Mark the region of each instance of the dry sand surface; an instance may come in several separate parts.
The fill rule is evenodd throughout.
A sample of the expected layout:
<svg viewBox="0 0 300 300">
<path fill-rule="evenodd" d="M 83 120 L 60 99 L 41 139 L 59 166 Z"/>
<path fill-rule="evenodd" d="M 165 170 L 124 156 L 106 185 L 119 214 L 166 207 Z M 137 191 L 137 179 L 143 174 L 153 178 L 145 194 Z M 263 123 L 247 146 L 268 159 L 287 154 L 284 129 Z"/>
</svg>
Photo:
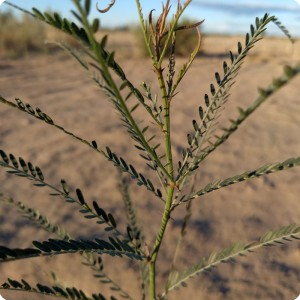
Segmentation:
<svg viewBox="0 0 300 300">
<path fill-rule="evenodd" d="M 57 54 L 41 56 L 30 56 L 24 59 L 0 61 L 0 94 L 10 100 L 18 97 L 52 116 L 56 123 L 88 140 L 97 140 L 99 147 L 108 145 L 119 155 L 124 157 L 156 182 L 154 177 L 136 155 L 125 129 L 117 119 L 117 113 L 81 67 L 68 56 Z M 186 267 L 215 250 L 221 249 L 238 240 L 249 242 L 254 240 L 266 231 L 294 222 L 299 224 L 300 216 L 300 169 L 296 168 L 225 188 L 198 199 L 193 204 L 193 213 L 178 264 L 179 269 Z M 73 191 L 77 186 L 82 189 L 88 202 L 97 200 L 102 207 L 114 213 L 122 229 L 126 226 L 121 198 L 117 188 L 116 172 L 111 163 L 84 145 L 39 121 L 9 107 L 0 105 L 0 147 L 41 167 L 48 182 L 58 186 L 61 178 L 66 179 Z M 289 157 L 300 156 L 300 101 L 299 96 L 300 76 L 270 98 L 229 140 L 203 162 L 198 175 L 197 187 L 201 188 L 212 180 L 225 178 L 262 165 L 269 162 L 277 162 Z M 294 300 L 300 292 L 300 243 L 296 241 L 288 245 L 260 250 L 255 254 L 239 259 L 236 264 L 224 264 L 211 272 L 190 280 L 187 287 L 170 294 L 170 299 L 203 299 L 208 300 L 231 299 L 276 299 Z M 174 157 L 180 157 L 175 150 L 186 145 L 186 134 L 192 130 L 192 119 L 197 118 L 198 106 L 203 104 L 203 94 L 208 91 L 215 71 L 219 71 L 229 49 L 234 49 L 239 37 L 207 37 L 204 41 L 204 55 L 197 58 L 189 74 L 182 83 L 173 105 L 172 131 L 174 135 Z M 283 66 L 288 63 L 293 64 L 300 60 L 299 42 L 292 46 L 287 40 L 267 39 L 257 46 L 243 67 L 220 120 L 220 127 L 228 125 L 228 119 L 237 117 L 237 107 L 247 107 L 257 98 L 257 86 L 265 87 L 276 76 L 281 75 Z M 61 198 L 48 196 L 48 188 L 33 188 L 30 181 L 7 174 L 3 169 L 0 174 L 1 192 L 38 209 L 55 223 L 62 225 L 75 238 L 93 238 L 103 236 L 103 228 L 92 220 L 84 220 L 76 205 L 68 204 Z M 89 268 L 82 265 L 80 255 L 61 256 L 7 263 L 0 266 L 0 283 L 9 277 L 17 279 L 23 278 L 31 282 L 53 283 L 50 271 L 54 271 L 60 282 L 69 286 L 77 286 L 89 292 L 104 291 L 110 293 L 105 285 L 99 283 Z M 16 213 L 15 208 L 0 203 L 0 244 L 12 247 L 30 247 L 32 240 L 42 240 L 53 237 L 36 227 Z M 128 76 L 137 86 L 143 81 L 154 81 L 154 75 L 149 62 L 137 55 L 135 42 L 128 33 L 118 32 L 111 37 L 111 45 L 118 49 L 120 61 Z M 132 181 L 132 194 L 148 245 L 152 244 L 163 210 L 162 203 L 142 188 L 138 189 Z M 125 259 L 104 257 L 106 272 L 136 299 L 140 299 L 136 264 Z M 160 278 L 164 277 L 179 234 L 184 212 L 183 206 L 172 217 L 159 259 L 158 271 Z M 6 299 L 43 299 L 29 294 L 2 292 Z M 145 117 L 140 109 L 140 120 Z M 179 58 L 178 65 L 185 61 Z"/>
</svg>

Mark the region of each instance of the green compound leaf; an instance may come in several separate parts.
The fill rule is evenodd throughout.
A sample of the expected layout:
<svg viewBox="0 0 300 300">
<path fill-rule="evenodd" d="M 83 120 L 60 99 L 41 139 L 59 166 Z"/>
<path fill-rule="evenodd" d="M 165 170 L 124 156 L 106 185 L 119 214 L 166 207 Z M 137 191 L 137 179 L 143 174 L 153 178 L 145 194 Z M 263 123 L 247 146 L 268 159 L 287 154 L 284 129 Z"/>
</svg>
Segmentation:
<svg viewBox="0 0 300 300">
<path fill-rule="evenodd" d="M 69 287 L 55 286 L 57 285 L 50 286 L 38 283 L 34 286 L 30 285 L 28 282 L 23 279 L 20 282 L 14 279 L 8 278 L 6 282 L 2 283 L 0 290 L 4 290 L 19 291 L 28 292 L 36 294 L 40 294 L 41 296 L 45 295 L 59 298 L 77 300 L 109 300 L 101 294 L 94 294 L 90 297 L 86 296 L 86 293 L 81 290 L 74 287 Z"/>
<path fill-rule="evenodd" d="M 269 164 L 263 166 L 254 170 L 243 172 L 242 174 L 230 177 L 223 180 L 218 180 L 210 183 L 200 190 L 191 195 L 189 199 L 183 199 L 182 202 L 185 202 L 189 200 L 197 198 L 203 195 L 224 187 L 244 181 L 262 176 L 266 174 L 274 173 L 280 171 L 289 169 L 300 165 L 300 156 L 295 158 L 290 158 L 282 162 Z"/>
<path fill-rule="evenodd" d="M 48 232 L 56 234 L 59 237 L 67 241 L 70 237 L 63 228 L 57 225 L 52 224 L 46 216 L 42 215 L 39 211 L 32 208 L 21 202 L 17 202 L 13 199 L 8 197 L 5 197 L 1 192 L 0 195 L 0 201 L 3 201 L 15 206 L 22 214 L 22 215 L 30 220 L 34 223 Z"/>
<path fill-rule="evenodd" d="M 199 107 L 200 124 L 197 123 L 197 127 L 193 126 L 195 130 L 193 136 L 188 136 L 188 145 L 190 146 L 183 151 L 183 158 L 181 162 L 177 179 L 180 183 L 180 188 L 182 188 L 185 183 L 185 178 L 200 163 L 203 156 L 207 151 L 211 144 L 211 140 L 218 119 L 223 109 L 224 105 L 228 99 L 230 90 L 235 81 L 234 81 L 249 51 L 258 41 L 262 39 L 262 35 L 265 31 L 268 24 L 272 22 L 276 22 L 276 17 L 267 15 L 266 13 L 262 19 L 256 18 L 256 28 L 251 27 L 251 34 L 246 34 L 246 44 L 244 49 L 240 41 L 237 46 L 237 56 L 230 52 L 231 65 L 229 65 L 225 62 L 223 63 L 224 75 L 222 79 L 219 73 L 215 74 L 217 85 L 211 84 L 210 87 L 210 95 L 206 94 L 204 98 L 205 107 Z"/>
<path fill-rule="evenodd" d="M 202 259 L 200 262 L 192 266 L 181 272 L 173 272 L 170 277 L 168 284 L 165 291 L 159 299 L 165 299 L 166 294 L 177 287 L 184 286 L 189 279 L 204 272 L 209 271 L 215 267 L 222 263 L 233 262 L 235 258 L 247 255 L 252 253 L 259 248 L 279 245 L 284 244 L 291 241 L 300 239 L 300 225 L 293 224 L 283 227 L 278 230 L 270 231 L 265 234 L 256 242 L 248 244 L 238 243 L 232 245 L 226 248 L 219 252 L 213 253 L 207 258 Z"/>
<path fill-rule="evenodd" d="M 31 207 L 29 207 L 21 202 L 15 202 L 12 198 L 6 197 L 0 193 L 0 201 L 3 201 L 15 206 L 22 214 L 24 216 L 29 219 L 37 225 L 42 228 L 48 232 L 56 234 L 60 238 L 64 240 L 70 240 L 71 236 L 61 227 L 57 225 L 52 224 L 47 217 L 43 215 L 38 211 Z M 81 255 L 84 259 L 83 265 L 89 266 L 94 272 L 94 277 L 105 278 L 110 280 L 110 286 L 111 290 L 117 291 L 120 296 L 125 299 L 132 299 L 124 290 L 103 272 L 103 263 L 101 257 L 94 253 L 82 252 Z M 6 251 L 8 254 L 13 255 L 13 251 L 7 249 L 2 251 Z M 65 247 L 62 241 L 61 246 L 66 250 L 68 249 L 66 245 Z"/>
<path fill-rule="evenodd" d="M 44 175 L 39 167 L 35 167 L 34 172 L 29 173 L 27 169 L 24 172 L 24 167 L 20 168 L 19 164 L 17 160 L 13 154 L 7 155 L 4 150 L 0 150 L 0 154 L 2 161 L 0 159 L 0 167 L 8 168 L 9 170 L 6 172 L 19 176 L 24 177 L 35 182 L 32 185 L 40 187 L 47 187 L 54 191 L 51 195 L 54 196 L 60 196 L 64 198 L 66 202 L 79 204 L 81 208 L 80 212 L 83 214 L 86 219 L 98 219 L 97 223 L 102 224 L 107 224 L 109 229 L 114 231 L 114 234 L 118 236 L 122 234 L 118 231 L 117 227 L 117 223 L 114 218 L 112 214 L 105 212 L 94 200 L 93 204 L 95 211 L 87 204 L 84 198 L 83 194 L 81 190 L 77 188 L 76 193 L 77 199 L 70 196 L 69 189 L 67 183 L 64 179 L 61 180 L 61 184 L 62 190 L 53 186 L 45 181 Z M 22 163 L 27 166 L 26 162 L 21 158 Z M 28 164 L 30 166 L 33 164 Z M 29 170 L 31 167 L 28 167 Z"/>
<path fill-rule="evenodd" d="M 239 115 L 236 119 L 231 121 L 231 126 L 227 128 L 223 128 L 224 133 L 221 137 L 216 137 L 216 139 L 212 144 L 205 148 L 203 152 L 198 156 L 198 163 L 204 160 L 206 156 L 207 156 L 226 141 L 239 127 L 246 119 L 250 116 L 264 103 L 269 99 L 270 99 L 272 95 L 281 89 L 289 83 L 294 77 L 300 73 L 300 64 L 298 64 L 294 67 L 290 66 L 285 66 L 283 75 L 273 80 L 273 82 L 267 87 L 263 89 L 259 89 L 259 96 L 248 108 L 244 109 L 239 108 Z M 201 112 L 198 113 L 201 115 Z"/>
<path fill-rule="evenodd" d="M 119 170 L 123 172 L 129 173 L 132 179 L 137 180 L 137 184 L 141 186 L 145 186 L 145 187 L 159 198 L 163 197 L 161 192 L 157 187 L 156 189 L 150 179 L 146 179 L 144 175 L 138 172 L 135 168 L 135 167 L 130 164 L 127 163 L 122 157 L 118 157 L 115 153 L 113 153 L 109 147 L 106 147 L 106 151 L 105 155 L 108 160 L 113 162 L 116 167 L 118 167 Z"/>
<path fill-rule="evenodd" d="M 128 245 L 127 241 L 122 241 L 118 239 L 110 238 L 110 242 L 103 240 L 95 239 L 95 241 L 87 240 L 65 240 L 51 239 L 42 242 L 36 241 L 31 242 L 36 247 L 32 249 L 31 248 L 23 249 L 12 249 L 4 246 L 0 246 L 0 263 L 4 263 L 9 261 L 13 261 L 26 258 L 35 257 L 40 257 L 44 256 L 64 254 L 69 253 L 80 253 L 83 251 L 101 254 L 107 254 L 113 256 L 118 256 L 120 257 L 125 256 L 131 259 L 138 260 L 143 260 L 145 257 L 134 249 Z M 112 244 L 112 240 L 114 241 Z"/>
</svg>

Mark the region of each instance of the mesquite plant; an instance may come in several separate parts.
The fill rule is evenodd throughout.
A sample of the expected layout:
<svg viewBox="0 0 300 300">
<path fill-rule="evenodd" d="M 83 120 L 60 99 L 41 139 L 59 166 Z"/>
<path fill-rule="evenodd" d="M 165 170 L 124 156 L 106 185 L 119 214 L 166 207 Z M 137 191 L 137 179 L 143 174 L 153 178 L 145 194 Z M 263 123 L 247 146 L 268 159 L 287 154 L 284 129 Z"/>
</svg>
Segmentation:
<svg viewBox="0 0 300 300">
<path fill-rule="evenodd" d="M 83 48 L 75 50 L 65 44 L 59 44 L 89 73 L 96 84 L 104 93 L 117 111 L 118 115 L 128 132 L 128 138 L 133 140 L 133 147 L 137 148 L 151 174 L 159 179 L 160 186 L 155 186 L 153 179 L 148 178 L 108 146 L 98 144 L 95 140 L 89 141 L 62 127 L 43 111 L 17 98 L 13 101 L 0 97 L 1 104 L 18 110 L 72 137 L 98 154 L 103 156 L 118 169 L 119 173 L 127 173 L 136 183 L 161 201 L 163 211 L 159 229 L 152 245 L 145 245 L 145 238 L 140 225 L 137 220 L 134 206 L 128 191 L 128 181 L 122 179 L 121 187 L 126 209 L 127 225 L 118 223 L 113 215 L 105 211 L 96 201 L 89 203 L 80 189 L 71 190 L 66 180 L 61 180 L 58 186 L 49 183 L 43 171 L 33 163 L 8 153 L 4 149 L 0 150 L 0 166 L 9 173 L 29 179 L 37 187 L 41 186 L 49 188 L 51 195 L 61 197 L 67 202 L 77 205 L 84 217 L 104 225 L 104 231 L 109 234 L 106 239 L 100 238 L 89 240 L 72 238 L 67 232 L 34 209 L 1 193 L 1 200 L 16 206 L 36 224 L 49 232 L 56 234 L 58 238 L 45 241 L 32 241 L 32 248 L 16 249 L 0 246 L 0 264 L 21 259 L 75 253 L 80 254 L 86 265 L 90 266 L 99 278 L 106 278 L 103 268 L 102 254 L 133 259 L 139 266 L 141 283 L 141 299 L 166 299 L 171 291 L 185 284 L 192 277 L 210 270 L 222 263 L 231 261 L 238 256 L 247 255 L 259 248 L 273 245 L 277 245 L 300 238 L 300 225 L 291 224 L 277 230 L 267 232 L 256 241 L 248 244 L 238 243 L 204 258 L 184 270 L 177 270 L 171 266 L 163 290 L 158 291 L 156 285 L 158 271 L 157 258 L 160 253 L 166 229 L 174 211 L 181 205 L 186 205 L 187 214 L 182 216 L 183 224 L 179 241 L 183 238 L 187 224 L 191 214 L 191 203 L 195 199 L 219 189 L 268 174 L 295 167 L 300 164 L 300 157 L 288 158 L 276 163 L 271 163 L 222 180 L 213 181 L 198 190 L 191 188 L 204 159 L 226 141 L 239 127 L 248 118 L 271 96 L 292 80 L 300 71 L 300 65 L 284 67 L 283 74 L 265 88 L 259 90 L 259 95 L 252 105 L 239 111 L 239 115 L 228 128 L 222 128 L 222 135 L 216 136 L 214 132 L 218 125 L 217 121 L 229 97 L 229 92 L 250 49 L 262 38 L 267 26 L 271 23 L 275 23 L 287 37 L 292 39 L 285 27 L 273 16 L 266 14 L 261 18 L 257 17 L 243 43 L 238 42 L 236 55 L 230 51 L 228 61 L 223 62 L 223 73 L 215 73 L 215 82 L 210 85 L 210 92 L 204 95 L 203 104 L 196 108 L 198 112 L 198 120 L 191 120 L 194 131 L 188 134 L 186 144 L 182 148 L 181 159 L 174 162 L 171 123 L 177 112 L 171 112 L 171 108 L 181 82 L 190 68 L 201 47 L 201 35 L 198 28 L 202 21 L 186 26 L 178 25 L 185 10 L 193 0 L 178 1 L 175 13 L 170 17 L 170 0 L 165 1 L 160 14 L 154 21 L 153 10 L 145 17 L 140 0 L 135 0 L 145 43 L 159 86 L 157 93 L 153 92 L 149 83 L 141 82 L 141 86 L 135 86 L 126 75 L 122 67 L 116 60 L 114 53 L 107 49 L 107 36 L 98 38 L 99 19 L 89 19 L 92 2 L 88 0 L 72 0 L 74 7 L 72 12 L 76 19 L 76 23 L 62 17 L 57 13 L 43 13 L 34 8 L 29 12 L 6 1 L 7 4 L 24 12 L 64 32 L 82 43 Z M 75 287 L 66 288 L 58 285 L 48 286 L 38 283 L 33 286 L 23 279 L 8 279 L 0 289 L 17 290 L 70 299 L 107 299 L 99 292 L 89 296 L 83 291 Z M 176 33 L 181 30 L 197 30 L 199 38 L 195 48 L 186 62 L 176 72 Z M 113 300 L 119 297 L 130 299 L 130 291 L 126 291 L 110 278 L 108 282 L 116 295 L 110 296 Z M 136 111 L 139 106 L 150 119 L 149 124 L 141 126 L 140 118 Z M 108 8 L 101 8 L 97 5 L 98 14 L 107 13 L 116 1 L 112 1 Z M 162 133 L 158 136 L 149 134 L 153 125 Z M 177 251 L 172 248 L 166 251 L 174 251 L 175 258 Z"/>
</svg>

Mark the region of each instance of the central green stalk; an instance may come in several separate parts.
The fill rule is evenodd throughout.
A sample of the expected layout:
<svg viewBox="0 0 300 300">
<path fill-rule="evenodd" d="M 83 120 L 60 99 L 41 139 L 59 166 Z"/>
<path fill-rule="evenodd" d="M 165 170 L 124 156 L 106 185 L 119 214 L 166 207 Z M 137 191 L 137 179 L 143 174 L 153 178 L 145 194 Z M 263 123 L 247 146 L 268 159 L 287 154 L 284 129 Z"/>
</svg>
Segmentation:
<svg viewBox="0 0 300 300">
<path fill-rule="evenodd" d="M 170 218 L 170 209 L 171 209 L 174 192 L 175 184 L 173 180 L 168 182 L 167 193 L 163 216 L 161 222 L 160 228 L 155 241 L 153 251 L 150 258 L 149 275 L 149 279 L 150 299 L 152 300 L 156 299 L 156 284 L 155 280 L 156 276 L 156 262 L 158 254 L 165 232 L 168 222 Z M 171 136 L 170 121 L 170 100 L 167 94 L 165 83 L 163 77 L 163 70 L 160 68 L 155 70 L 156 71 L 162 95 L 164 115 L 164 129 L 163 127 L 165 145 L 166 157 L 166 164 L 168 172 L 170 178 L 174 178 L 174 174 L 172 154 Z"/>
</svg>

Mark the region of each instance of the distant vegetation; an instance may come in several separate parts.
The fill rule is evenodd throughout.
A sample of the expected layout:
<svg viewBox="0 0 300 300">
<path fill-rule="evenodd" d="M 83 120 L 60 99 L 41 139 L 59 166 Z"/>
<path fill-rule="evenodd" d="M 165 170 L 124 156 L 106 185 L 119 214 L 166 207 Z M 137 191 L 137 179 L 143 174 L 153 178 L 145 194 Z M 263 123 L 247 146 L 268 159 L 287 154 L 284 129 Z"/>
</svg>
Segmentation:
<svg viewBox="0 0 300 300">
<path fill-rule="evenodd" d="M 46 32 L 44 24 L 43 24 L 28 16 L 23 16 L 19 19 L 12 13 L 10 11 L 0 12 L 0 56 L 11 57 L 19 57 L 25 55 L 30 52 L 39 52 L 47 50 L 44 42 L 46 38 Z"/>
<path fill-rule="evenodd" d="M 58 47 L 52 43 L 48 44 L 45 42 L 63 41 L 74 46 L 80 46 L 72 39 L 60 32 L 47 26 L 35 19 L 27 15 L 23 15 L 19 18 L 10 11 L 0 12 L 0 57 L 13 58 L 23 57 L 31 53 L 47 53 L 57 51 Z M 190 55 L 197 43 L 198 35 L 195 29 L 188 30 L 181 30 L 177 32 L 176 43 L 176 55 L 184 57 Z M 132 30 L 137 40 L 137 45 L 142 56 L 147 56 L 147 51 L 140 28 L 123 27 L 115 29 L 118 30 L 127 31 Z M 193 24 L 192 20 L 185 19 L 180 22 L 179 26 L 184 26 Z M 168 56 L 170 53 L 171 49 L 168 49 Z"/>
<path fill-rule="evenodd" d="M 69 38 L 63 33 L 55 29 L 49 27 L 45 24 L 25 14 L 20 17 L 18 17 L 10 11 L 2 11 L 0 14 L 0 57 L 13 58 L 23 57 L 31 53 L 45 53 L 59 50 L 57 46 L 53 44 L 46 44 L 47 41 L 53 42 L 54 41 L 63 41 L 76 47 L 79 44 L 73 40 L 75 39 Z"/>
</svg>

